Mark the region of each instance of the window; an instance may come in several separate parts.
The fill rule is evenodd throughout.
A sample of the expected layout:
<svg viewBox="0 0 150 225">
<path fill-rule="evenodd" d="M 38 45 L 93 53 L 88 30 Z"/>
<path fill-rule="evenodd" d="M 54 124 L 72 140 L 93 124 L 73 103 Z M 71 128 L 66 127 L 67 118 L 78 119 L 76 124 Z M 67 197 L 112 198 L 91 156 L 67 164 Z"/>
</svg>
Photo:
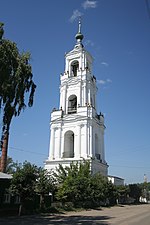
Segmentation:
<svg viewBox="0 0 150 225">
<path fill-rule="evenodd" d="M 77 99 L 76 95 L 71 95 L 68 100 L 68 114 L 76 113 L 77 111 Z"/>
<path fill-rule="evenodd" d="M 20 196 L 18 195 L 16 196 L 15 197 L 15 204 L 19 204 L 20 202 Z"/>
<path fill-rule="evenodd" d="M 10 194 L 6 193 L 5 195 L 4 193 L 4 203 L 10 203 L 10 196 L 11 198 Z"/>
<path fill-rule="evenodd" d="M 97 153 L 95 155 L 97 160 L 100 160 L 101 162 L 101 155 Z"/>
<path fill-rule="evenodd" d="M 100 161 L 101 163 L 102 160 L 101 159 L 100 148 L 99 143 L 99 139 L 97 134 L 95 134 L 95 155 L 96 159 Z"/>
<path fill-rule="evenodd" d="M 64 147 L 63 158 L 73 158 L 74 156 L 74 133 L 72 131 L 68 131 L 65 133 L 64 140 Z"/>
<path fill-rule="evenodd" d="M 77 76 L 77 72 L 79 67 L 79 62 L 77 61 L 73 61 L 71 64 L 71 70 L 72 76 Z"/>
</svg>

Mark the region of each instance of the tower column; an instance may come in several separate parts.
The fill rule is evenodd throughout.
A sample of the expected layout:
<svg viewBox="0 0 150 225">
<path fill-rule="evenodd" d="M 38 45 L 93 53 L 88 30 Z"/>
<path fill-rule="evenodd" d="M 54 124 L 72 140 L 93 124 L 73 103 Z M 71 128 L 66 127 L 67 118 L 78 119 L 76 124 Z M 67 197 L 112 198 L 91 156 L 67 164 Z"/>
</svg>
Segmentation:
<svg viewBox="0 0 150 225">
<path fill-rule="evenodd" d="M 75 157 L 78 158 L 81 156 L 81 125 L 78 125 L 77 128 L 77 146 L 75 154 Z"/>
<path fill-rule="evenodd" d="M 50 154 L 49 158 L 53 160 L 54 158 L 54 151 L 55 143 L 54 132 L 55 132 L 54 128 L 51 128 L 51 132 L 50 145 Z"/>
<path fill-rule="evenodd" d="M 102 142 L 101 147 L 102 145 L 102 151 L 101 149 L 102 153 L 102 159 L 104 163 L 105 161 L 105 157 L 104 144 L 104 129 L 102 132 Z"/>
<path fill-rule="evenodd" d="M 86 152 L 86 158 L 88 154 L 88 126 L 89 125 L 85 124 L 85 152 L 86 150 L 85 154 Z"/>
<path fill-rule="evenodd" d="M 92 157 L 93 141 L 93 129 L 92 125 L 90 125 L 89 130 L 89 140 L 90 144 L 89 147 L 89 155 Z"/>
<path fill-rule="evenodd" d="M 81 135 L 82 139 L 81 144 L 81 152 L 80 157 L 85 158 L 86 160 L 88 153 L 88 135 L 87 131 L 88 133 L 87 128 L 88 130 L 87 125 L 86 123 L 84 124 L 82 124 L 81 127 Z"/>
<path fill-rule="evenodd" d="M 58 147 L 59 153 L 58 158 L 62 157 L 61 156 L 61 128 L 60 126 L 58 133 Z"/>
<path fill-rule="evenodd" d="M 80 90 L 80 104 L 79 102 L 80 106 L 83 106 L 82 99 L 83 94 L 82 93 L 82 82 L 81 80 L 79 85 L 81 86 L 79 86 Z M 82 80 L 82 76 L 81 74 L 81 78 Z"/>
<path fill-rule="evenodd" d="M 63 109 L 63 92 L 61 87 L 60 89 L 60 101 L 59 108 L 61 108 L 62 107 Z"/>
<path fill-rule="evenodd" d="M 91 92 L 89 82 L 88 84 L 88 102 L 90 105 L 91 101 Z"/>
<path fill-rule="evenodd" d="M 90 98 L 90 89 L 88 86 L 88 96 L 87 98 L 88 100 L 89 105 L 91 101 Z M 89 84 L 87 85 L 89 86 Z"/>
<path fill-rule="evenodd" d="M 61 159 L 63 157 L 64 149 L 64 132 L 62 132 L 61 143 L 61 147 L 60 151 Z"/>
<path fill-rule="evenodd" d="M 95 143 L 96 139 L 95 141 L 95 132 L 93 127 L 93 145 L 92 154 L 94 158 L 95 156 L 95 147 L 96 149 Z"/>
<path fill-rule="evenodd" d="M 83 105 L 84 107 L 87 102 L 86 93 L 86 85 L 84 83 L 84 100 Z"/>
<path fill-rule="evenodd" d="M 67 86 L 65 84 L 64 91 L 64 96 L 63 101 L 64 99 L 64 105 L 63 103 L 64 106 L 64 110 L 66 114 L 67 110 L 66 106 L 67 108 L 66 103 L 66 92 Z"/>
</svg>

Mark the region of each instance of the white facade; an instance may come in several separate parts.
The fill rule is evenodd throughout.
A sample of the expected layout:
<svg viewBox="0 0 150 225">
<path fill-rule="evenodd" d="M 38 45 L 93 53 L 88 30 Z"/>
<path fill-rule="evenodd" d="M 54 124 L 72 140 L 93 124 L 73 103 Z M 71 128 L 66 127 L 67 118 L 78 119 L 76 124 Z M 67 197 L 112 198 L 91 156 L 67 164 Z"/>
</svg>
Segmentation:
<svg viewBox="0 0 150 225">
<path fill-rule="evenodd" d="M 74 47 L 74 49 L 65 55 L 65 69 L 64 73 L 60 75 L 60 102 L 58 111 L 55 108 L 51 114 L 51 132 L 50 143 L 49 156 L 45 163 L 45 168 L 48 170 L 54 169 L 53 170 L 61 164 L 64 166 L 68 165 L 74 161 L 90 160 L 91 164 L 91 169 L 93 173 L 100 172 L 107 177 L 107 172 L 108 166 L 105 160 L 104 141 L 104 118 L 102 114 L 97 115 L 96 106 L 96 92 L 97 94 L 96 79 L 92 73 L 92 67 L 93 59 L 91 55 L 86 51 L 82 44 L 83 35 L 81 34 L 80 27 L 80 21 L 79 23 L 79 30 L 76 36 L 77 43 Z"/>
<path fill-rule="evenodd" d="M 112 182 L 112 184 L 114 184 L 116 186 L 123 186 L 124 184 L 124 179 L 120 178 L 121 177 L 112 176 L 108 176 L 108 180 Z"/>
</svg>

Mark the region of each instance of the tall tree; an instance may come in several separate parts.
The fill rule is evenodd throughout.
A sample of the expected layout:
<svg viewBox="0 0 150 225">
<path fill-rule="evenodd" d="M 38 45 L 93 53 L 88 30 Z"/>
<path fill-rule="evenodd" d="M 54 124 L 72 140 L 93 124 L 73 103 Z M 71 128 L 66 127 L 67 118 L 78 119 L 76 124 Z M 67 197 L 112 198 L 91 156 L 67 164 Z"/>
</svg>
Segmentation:
<svg viewBox="0 0 150 225">
<path fill-rule="evenodd" d="M 89 162 L 85 161 L 84 162 L 78 163 L 71 163 L 70 166 L 67 166 L 64 168 L 60 165 L 58 169 L 56 174 L 56 178 L 58 182 L 56 197 L 56 198 L 64 203 L 68 201 L 70 201 L 74 203 L 74 205 L 80 204 L 84 205 L 87 200 L 89 199 L 90 193 L 90 176 L 91 178 L 90 166 Z"/>
<path fill-rule="evenodd" d="M 24 162 L 22 167 L 18 168 L 16 172 L 13 175 L 13 177 L 11 181 L 10 189 L 9 189 L 11 194 L 14 194 L 20 196 L 20 200 L 21 202 L 19 211 L 19 215 L 21 214 L 22 208 L 23 207 L 24 207 L 26 202 L 28 201 L 32 201 L 33 202 L 35 194 L 36 180 L 37 182 L 38 176 L 38 167 L 28 162 Z"/>
<path fill-rule="evenodd" d="M 135 203 L 139 203 L 139 199 L 142 193 L 142 187 L 141 189 L 140 185 L 136 184 L 129 184 L 129 196 L 135 199 Z"/>
<path fill-rule="evenodd" d="M 39 169 L 38 167 L 38 178 L 36 179 L 35 188 L 35 192 L 40 195 L 40 208 L 41 210 L 45 208 L 45 196 L 50 194 L 52 195 L 55 188 L 55 180 L 52 175 L 51 173 L 44 169 L 40 167 Z"/>
<path fill-rule="evenodd" d="M 1 142 L 1 148 L 2 152 L 1 159 L 1 166 L 0 170 L 5 173 L 6 166 L 8 142 L 10 126 L 13 116 L 19 116 L 22 110 L 24 110 L 26 106 L 25 99 L 26 94 L 28 93 L 28 105 L 30 108 L 33 104 L 33 100 L 36 86 L 33 81 L 33 77 L 32 70 L 30 63 L 29 64 L 30 59 L 30 55 L 28 52 L 24 53 L 20 53 L 17 47 L 16 43 L 13 42 L 4 38 L 3 39 L 4 30 L 3 28 L 4 24 L 0 22 L 0 108 L 3 115 L 2 135 Z"/>
<path fill-rule="evenodd" d="M 69 166 L 71 167 L 66 167 L 64 168 L 60 165 L 55 176 L 58 182 L 57 188 L 56 197 L 59 200 L 63 203 L 70 201 L 75 205 L 73 206 L 89 207 L 100 206 L 101 202 L 106 203 L 108 200 L 109 204 L 114 204 L 117 195 L 115 187 L 110 182 L 109 183 L 107 178 L 102 176 L 101 174 L 97 173 L 93 175 L 91 173 L 90 166 L 90 162 L 88 161 L 84 161 L 80 163 L 73 163 Z"/>
<path fill-rule="evenodd" d="M 116 186 L 117 194 L 118 195 L 117 198 L 117 203 L 119 203 L 123 204 L 128 202 L 129 194 L 129 185 L 119 185 L 121 186 Z"/>
</svg>

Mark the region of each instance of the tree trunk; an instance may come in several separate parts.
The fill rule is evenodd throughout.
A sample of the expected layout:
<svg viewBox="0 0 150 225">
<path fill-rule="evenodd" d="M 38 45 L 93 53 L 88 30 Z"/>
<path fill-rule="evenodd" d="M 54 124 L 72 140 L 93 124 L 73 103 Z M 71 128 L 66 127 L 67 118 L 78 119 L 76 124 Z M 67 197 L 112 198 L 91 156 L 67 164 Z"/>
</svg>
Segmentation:
<svg viewBox="0 0 150 225">
<path fill-rule="evenodd" d="M 22 204 L 20 204 L 18 214 L 18 216 L 21 216 L 22 210 Z"/>
<path fill-rule="evenodd" d="M 9 133 L 7 130 L 4 135 L 4 137 L 2 141 L 2 153 L 1 158 L 0 171 L 4 173 L 6 172 L 7 159 L 7 155 L 8 143 Z"/>
<path fill-rule="evenodd" d="M 44 195 L 42 194 L 40 194 L 40 208 L 41 210 L 44 209 L 45 205 L 44 199 Z"/>
</svg>

